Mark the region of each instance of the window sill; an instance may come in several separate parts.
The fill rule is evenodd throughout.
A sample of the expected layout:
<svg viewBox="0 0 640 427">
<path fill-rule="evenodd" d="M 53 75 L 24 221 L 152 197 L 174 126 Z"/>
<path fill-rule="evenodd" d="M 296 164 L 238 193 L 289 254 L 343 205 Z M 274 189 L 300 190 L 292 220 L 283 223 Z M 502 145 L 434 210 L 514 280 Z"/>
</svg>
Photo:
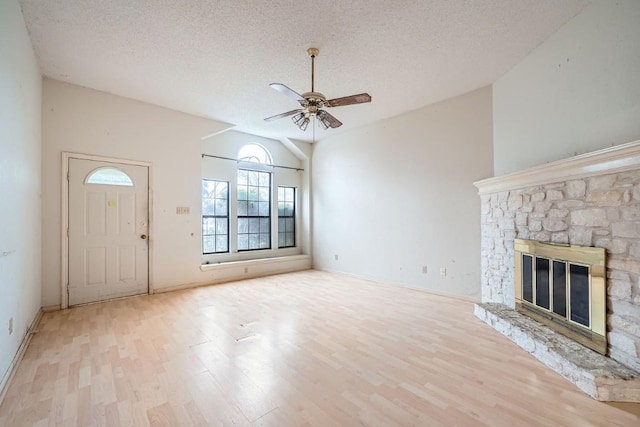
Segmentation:
<svg viewBox="0 0 640 427">
<path fill-rule="evenodd" d="M 291 248 L 265 249 L 255 250 L 251 250 L 213 254 L 205 254 L 201 256 L 201 265 L 214 264 L 224 264 L 237 261 L 246 261 L 264 259 L 277 258 L 287 256 L 300 255 L 303 250 L 299 247 L 295 247 Z"/>
<path fill-rule="evenodd" d="M 283 263 L 299 261 L 306 261 L 310 260 L 310 255 L 306 255 L 294 255 L 280 256 L 265 258 L 242 260 L 226 261 L 207 264 L 203 264 L 199 267 L 201 271 L 209 271 L 229 269 L 241 267 L 248 267 L 268 264 Z"/>
</svg>

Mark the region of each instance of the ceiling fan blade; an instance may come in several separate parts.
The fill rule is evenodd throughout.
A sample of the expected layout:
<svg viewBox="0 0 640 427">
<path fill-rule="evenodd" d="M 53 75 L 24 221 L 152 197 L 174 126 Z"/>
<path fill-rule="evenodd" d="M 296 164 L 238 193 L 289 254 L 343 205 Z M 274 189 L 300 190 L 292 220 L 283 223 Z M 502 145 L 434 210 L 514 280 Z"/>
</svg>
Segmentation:
<svg viewBox="0 0 640 427">
<path fill-rule="evenodd" d="M 329 113 L 325 111 L 324 112 L 323 116 L 322 114 L 323 120 L 325 120 L 329 123 L 329 127 L 333 128 L 337 128 L 341 126 L 342 126 L 343 123 L 339 121 L 339 120 Z"/>
<path fill-rule="evenodd" d="M 325 103 L 326 106 L 332 107 L 336 107 L 371 102 L 371 96 L 365 92 L 360 94 L 354 95 L 328 100 Z"/>
<path fill-rule="evenodd" d="M 271 87 L 276 90 L 291 98 L 295 99 L 297 101 L 305 101 L 305 98 L 304 98 L 299 94 L 288 87 L 286 85 L 278 83 L 271 83 L 270 86 Z"/>
<path fill-rule="evenodd" d="M 297 110 L 293 110 L 266 118 L 263 120 L 267 121 L 271 121 L 290 116 L 300 112 L 301 112 L 305 111 L 302 109 L 295 109 Z"/>
</svg>

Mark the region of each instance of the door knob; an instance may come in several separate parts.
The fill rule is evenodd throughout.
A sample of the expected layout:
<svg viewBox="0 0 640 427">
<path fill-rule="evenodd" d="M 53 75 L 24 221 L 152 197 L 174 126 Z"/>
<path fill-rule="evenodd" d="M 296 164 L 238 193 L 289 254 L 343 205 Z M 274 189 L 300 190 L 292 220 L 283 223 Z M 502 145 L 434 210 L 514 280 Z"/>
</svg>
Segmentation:
<svg viewBox="0 0 640 427">
<path fill-rule="evenodd" d="M 147 235 L 145 234 L 143 234 L 139 237 L 142 237 L 140 238 L 144 240 L 147 239 Z"/>
</svg>

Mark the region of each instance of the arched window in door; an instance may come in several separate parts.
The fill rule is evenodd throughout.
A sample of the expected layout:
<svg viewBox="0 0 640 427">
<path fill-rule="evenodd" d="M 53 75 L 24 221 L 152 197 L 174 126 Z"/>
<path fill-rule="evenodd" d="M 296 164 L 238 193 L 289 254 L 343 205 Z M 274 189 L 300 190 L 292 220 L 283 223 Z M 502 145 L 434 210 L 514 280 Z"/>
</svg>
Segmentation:
<svg viewBox="0 0 640 427">
<path fill-rule="evenodd" d="M 85 181 L 86 184 L 108 185 L 123 186 L 134 186 L 132 179 L 125 173 L 119 169 L 108 167 L 104 167 L 93 170 L 88 176 Z"/>
</svg>

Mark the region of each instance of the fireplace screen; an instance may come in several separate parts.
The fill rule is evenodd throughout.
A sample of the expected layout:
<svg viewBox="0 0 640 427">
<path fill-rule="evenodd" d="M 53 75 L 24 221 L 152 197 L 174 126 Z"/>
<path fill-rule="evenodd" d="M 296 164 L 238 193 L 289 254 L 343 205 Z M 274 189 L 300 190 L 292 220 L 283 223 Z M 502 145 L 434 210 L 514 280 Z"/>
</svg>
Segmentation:
<svg viewBox="0 0 640 427">
<path fill-rule="evenodd" d="M 558 245 L 526 240 L 515 239 L 516 276 L 515 284 L 516 308 L 523 313 L 585 345 L 605 355 L 607 353 L 605 314 L 606 309 L 604 275 L 605 271 L 604 249 L 565 245 Z"/>
</svg>

